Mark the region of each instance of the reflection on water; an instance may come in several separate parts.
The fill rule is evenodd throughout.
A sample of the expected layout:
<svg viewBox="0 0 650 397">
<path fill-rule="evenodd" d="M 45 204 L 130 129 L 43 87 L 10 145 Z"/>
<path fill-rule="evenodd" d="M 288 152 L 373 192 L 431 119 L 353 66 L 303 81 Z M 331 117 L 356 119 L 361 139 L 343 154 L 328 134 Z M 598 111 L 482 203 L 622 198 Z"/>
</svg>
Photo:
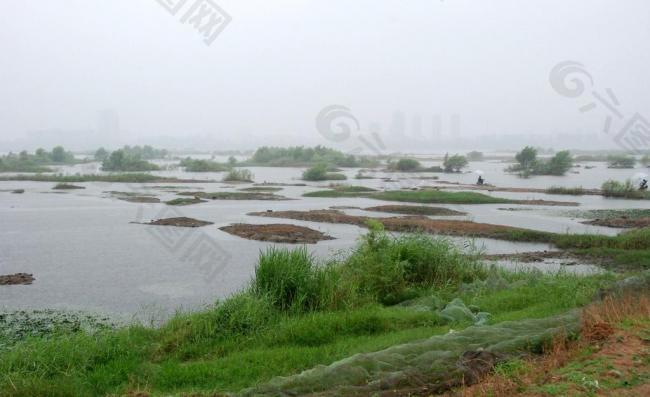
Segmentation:
<svg viewBox="0 0 650 397">
<path fill-rule="evenodd" d="M 137 204 L 116 200 L 104 192 L 111 191 L 154 193 L 163 201 L 177 197 L 173 190 L 153 188 L 161 184 L 78 183 L 87 189 L 51 195 L 53 183 L 23 182 L 0 182 L 0 190 L 26 189 L 23 195 L 0 192 L 0 274 L 23 272 L 33 273 L 37 281 L 31 286 L 3 286 L 0 290 L 0 306 L 8 308 L 54 308 L 81 309 L 127 315 L 160 312 L 162 317 L 180 308 L 196 308 L 239 290 L 249 282 L 259 253 L 273 244 L 242 239 L 220 231 L 219 227 L 233 223 L 293 223 L 318 230 L 337 238 L 307 246 L 313 254 L 322 258 L 343 253 L 354 245 L 364 230 L 355 226 L 250 217 L 245 214 L 255 211 L 324 209 L 334 205 L 362 208 L 382 204 L 375 200 L 359 198 L 330 199 L 324 198 L 301 198 L 302 193 L 327 187 L 328 183 L 312 183 L 306 187 L 286 186 L 278 194 L 299 200 L 285 201 L 212 201 L 198 205 L 175 208 L 181 215 L 216 223 L 200 229 L 182 229 L 182 237 L 162 237 L 152 230 L 160 228 L 130 223 L 137 220 L 147 220 L 162 217 L 169 208 L 163 204 Z M 580 224 L 581 220 L 561 217 L 561 209 L 505 205 L 443 205 L 454 210 L 466 212 L 467 216 L 454 218 L 558 232 L 615 234 L 618 230 Z M 597 187 L 607 178 L 624 179 L 630 171 L 605 169 L 601 162 L 592 170 L 580 169 L 581 175 L 570 174 L 565 177 L 539 177 L 524 179 L 502 173 L 503 163 L 473 163 L 472 167 L 484 170 L 487 181 L 499 186 L 544 188 L 551 185 Z M 542 194 L 498 192 L 493 195 L 512 198 L 578 201 L 584 209 L 609 208 L 650 208 L 650 201 L 613 200 L 595 196 L 549 196 Z M 492 254 L 552 249 L 547 245 L 479 239 L 470 242 L 461 238 L 453 238 L 461 247 L 469 246 Z M 222 173 L 188 174 L 179 169 L 157 172 L 161 175 L 218 181 L 185 186 L 193 190 L 226 191 L 242 187 L 220 183 Z M 257 182 L 297 183 L 303 170 L 296 168 L 269 168 L 251 167 Z M 349 183 L 382 189 L 434 185 L 436 181 L 415 179 L 390 183 L 377 179 L 354 180 L 357 169 L 344 170 Z M 221 254 L 214 265 L 187 258 L 185 250 L 201 238 L 216 246 Z M 68 174 L 100 172 L 96 163 L 61 168 L 57 171 Z M 441 179 L 473 184 L 475 178 L 473 174 L 439 175 Z M 378 216 L 391 215 L 357 210 L 345 210 L 351 214 Z M 504 207 L 534 209 L 530 210 L 504 211 Z M 391 174 L 374 173 L 379 177 Z M 183 238 L 182 244 L 173 238 Z"/>
</svg>

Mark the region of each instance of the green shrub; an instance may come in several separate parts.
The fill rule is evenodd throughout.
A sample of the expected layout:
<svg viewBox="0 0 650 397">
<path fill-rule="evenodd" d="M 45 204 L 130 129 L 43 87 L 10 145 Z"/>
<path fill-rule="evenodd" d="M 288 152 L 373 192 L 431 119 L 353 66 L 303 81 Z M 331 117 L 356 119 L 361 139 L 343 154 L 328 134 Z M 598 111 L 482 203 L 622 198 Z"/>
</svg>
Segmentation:
<svg viewBox="0 0 650 397">
<path fill-rule="evenodd" d="M 239 169 L 233 168 L 223 177 L 222 181 L 233 182 L 237 181 L 240 182 L 253 182 L 254 176 L 250 170 L 244 169 Z"/>
<path fill-rule="evenodd" d="M 309 168 L 303 172 L 302 179 L 310 181 L 319 181 L 326 180 L 327 170 L 327 164 L 319 164 Z"/>
<path fill-rule="evenodd" d="M 646 192 L 638 190 L 640 189 L 628 179 L 624 182 L 620 182 L 613 180 L 609 180 L 603 183 L 601 187 L 602 193 L 605 197 L 627 198 L 634 199 L 640 199 L 649 198 L 650 195 Z"/>
<path fill-rule="evenodd" d="M 348 178 L 343 174 L 328 172 L 328 166 L 324 163 L 313 166 L 310 168 L 303 172 L 302 178 L 303 180 L 312 181 L 337 180 L 345 180 Z"/>
<path fill-rule="evenodd" d="M 457 154 L 450 156 L 446 154 L 443 161 L 443 167 L 445 172 L 460 172 L 461 169 L 467 166 L 468 162 L 467 157 Z"/>
<path fill-rule="evenodd" d="M 550 159 L 539 166 L 535 173 L 545 175 L 555 175 L 560 176 L 565 174 L 573 165 L 574 160 L 569 151 L 564 150 L 557 153 Z"/>
</svg>

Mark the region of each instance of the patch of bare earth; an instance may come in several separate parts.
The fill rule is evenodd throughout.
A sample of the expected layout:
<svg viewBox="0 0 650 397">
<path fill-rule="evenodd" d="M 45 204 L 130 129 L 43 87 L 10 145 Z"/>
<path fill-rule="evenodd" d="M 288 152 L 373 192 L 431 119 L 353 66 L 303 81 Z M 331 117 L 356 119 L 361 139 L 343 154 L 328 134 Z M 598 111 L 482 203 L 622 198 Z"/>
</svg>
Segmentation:
<svg viewBox="0 0 650 397">
<path fill-rule="evenodd" d="M 380 221 L 386 230 L 401 232 L 413 232 L 418 231 L 427 233 L 460 236 L 466 236 L 492 238 L 505 238 L 508 233 L 515 231 L 523 231 L 524 229 L 500 225 L 489 224 L 458 220 L 445 220 L 433 219 L 423 216 L 390 217 L 378 218 L 348 215 L 338 210 L 313 210 L 309 211 L 272 211 L 251 213 L 248 215 L 328 223 L 349 224 L 365 227 L 368 220 Z"/>
<path fill-rule="evenodd" d="M 163 226 L 167 226 L 188 227 L 193 228 L 205 226 L 213 224 L 213 222 L 203 221 L 191 218 L 185 217 L 176 217 L 172 218 L 168 218 L 156 220 L 146 223 L 140 223 L 146 225 Z"/>
<path fill-rule="evenodd" d="M 334 239 L 334 238 L 321 232 L 305 227 L 288 224 L 267 224 L 263 225 L 245 224 L 234 224 L 229 226 L 221 227 L 220 230 L 247 239 L 261 241 L 268 241 L 280 243 L 291 243 L 314 244 L 320 241 Z"/>
<path fill-rule="evenodd" d="M 32 274 L 22 273 L 15 273 L 17 274 L 4 275 L 0 275 L 0 285 L 30 285 L 35 279 Z"/>
</svg>

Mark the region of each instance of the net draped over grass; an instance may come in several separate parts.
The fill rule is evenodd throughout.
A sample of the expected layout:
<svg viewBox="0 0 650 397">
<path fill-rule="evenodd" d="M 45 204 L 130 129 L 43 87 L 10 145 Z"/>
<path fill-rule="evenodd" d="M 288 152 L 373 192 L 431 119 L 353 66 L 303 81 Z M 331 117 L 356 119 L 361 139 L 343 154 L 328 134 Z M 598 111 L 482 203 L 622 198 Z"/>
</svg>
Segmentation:
<svg viewBox="0 0 650 397">
<path fill-rule="evenodd" d="M 499 328 L 500 322 L 556 316 L 589 302 L 596 291 L 613 278 L 607 275 L 579 276 L 507 272 L 485 267 L 474 256 L 462 253 L 448 240 L 415 234 L 398 237 L 389 236 L 375 223 L 348 256 L 323 262 L 315 260 L 305 249 L 289 250 L 276 248 L 262 252 L 250 285 L 239 293 L 198 312 L 177 314 L 159 329 L 139 325 L 94 331 L 53 329 L 49 333 L 0 345 L 0 389 L 6 396 L 35 396 L 120 395 L 143 390 L 156 395 L 195 393 L 235 392 L 261 384 L 279 385 L 272 379 L 278 376 L 291 376 L 322 365 L 333 367 L 317 373 L 349 376 L 354 387 L 360 379 L 372 380 L 387 374 L 396 379 L 414 379 L 409 374 L 446 355 L 452 357 L 461 351 L 463 334 L 478 338 L 476 344 L 465 348 L 497 346 L 501 337 L 511 343 L 515 330 L 519 329 L 521 346 L 535 342 L 556 324 L 551 320 L 514 325 L 511 331 Z M 295 378 L 292 382 L 301 387 L 316 387 L 327 382 L 329 377 L 305 381 Z M 347 363 L 360 363 L 348 375 L 336 362 L 347 359 Z M 472 327 L 481 313 L 491 313 L 485 320 L 486 328 Z M 449 332 L 450 327 L 457 331 L 470 327 L 467 332 L 436 338 Z M 444 354 L 437 346 L 444 341 L 453 345 Z M 380 352 L 391 347 L 403 358 Z M 400 375 L 400 361 L 405 366 Z"/>
</svg>

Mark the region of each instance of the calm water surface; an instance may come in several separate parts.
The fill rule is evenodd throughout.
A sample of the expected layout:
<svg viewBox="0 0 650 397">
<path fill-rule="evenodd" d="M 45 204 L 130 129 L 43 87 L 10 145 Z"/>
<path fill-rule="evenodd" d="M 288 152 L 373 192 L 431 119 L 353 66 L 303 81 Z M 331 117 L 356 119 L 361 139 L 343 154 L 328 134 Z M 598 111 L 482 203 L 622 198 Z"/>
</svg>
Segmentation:
<svg viewBox="0 0 650 397">
<path fill-rule="evenodd" d="M 24 182 L 0 182 L 0 275 L 21 272 L 32 273 L 37 280 L 30 286 L 0 286 L 0 307 L 7 309 L 26 309 L 49 308 L 86 310 L 126 317 L 163 318 L 177 310 L 196 309 L 239 290 L 250 281 L 259 252 L 273 244 L 246 240 L 220 231 L 218 227 L 235 223 L 293 223 L 325 232 L 337 239 L 307 246 L 315 256 L 323 258 L 343 254 L 353 246 L 364 230 L 353 225 L 338 225 L 254 217 L 245 214 L 255 211 L 324 209 L 334 205 L 360 207 L 388 204 L 380 201 L 360 198 L 333 199 L 300 197 L 304 192 L 322 189 L 329 183 L 311 183 L 306 187 L 287 186 L 277 193 L 296 200 L 286 201 L 213 201 L 189 207 L 169 207 L 164 204 L 138 204 L 115 200 L 106 191 L 153 193 L 163 201 L 177 197 L 176 193 L 158 188 L 162 184 L 79 183 L 87 189 L 53 194 L 54 183 Z M 564 208 L 514 205 L 440 205 L 468 213 L 467 217 L 453 218 L 557 232 L 616 234 L 619 230 L 580 224 L 581 219 L 563 217 Z M 641 170 L 609 170 L 601 163 L 593 163 L 597 168 L 589 170 L 578 168 L 579 174 L 569 174 L 564 177 L 536 177 L 525 180 L 502 172 L 506 164 L 494 162 L 472 163 L 472 169 L 483 169 L 487 182 L 502 187 L 527 187 L 544 188 L 551 186 L 597 188 L 607 179 L 626 179 Z M 604 199 L 598 196 L 563 196 L 526 193 L 499 193 L 494 196 L 522 199 L 542 199 L 579 202 L 581 209 L 616 208 L 650 208 L 650 201 Z M 471 246 L 489 253 L 504 253 L 551 249 L 548 245 L 506 242 L 486 239 L 469 240 L 454 238 L 459 246 Z M 299 183 L 302 170 L 295 168 L 251 168 L 257 182 Z M 402 187 L 435 186 L 436 181 L 411 179 L 390 183 L 379 179 L 354 180 L 357 169 L 344 170 L 350 184 L 393 189 Z M 216 223 L 199 229 L 148 226 L 131 223 L 173 216 L 186 216 Z M 215 182 L 183 185 L 187 190 L 233 191 L 246 186 Z M 178 169 L 157 173 L 161 175 L 220 181 L 221 173 L 189 174 Z M 69 174 L 98 172 L 98 164 L 85 164 L 62 168 L 58 171 Z M 439 174 L 440 178 L 452 182 L 475 183 L 476 174 Z M 344 211 L 354 215 L 391 216 L 352 209 Z M 1 191 L 11 189 L 26 189 L 23 195 Z M 376 172 L 376 176 L 403 176 Z M 505 211 L 504 207 L 522 209 Z"/>
</svg>

